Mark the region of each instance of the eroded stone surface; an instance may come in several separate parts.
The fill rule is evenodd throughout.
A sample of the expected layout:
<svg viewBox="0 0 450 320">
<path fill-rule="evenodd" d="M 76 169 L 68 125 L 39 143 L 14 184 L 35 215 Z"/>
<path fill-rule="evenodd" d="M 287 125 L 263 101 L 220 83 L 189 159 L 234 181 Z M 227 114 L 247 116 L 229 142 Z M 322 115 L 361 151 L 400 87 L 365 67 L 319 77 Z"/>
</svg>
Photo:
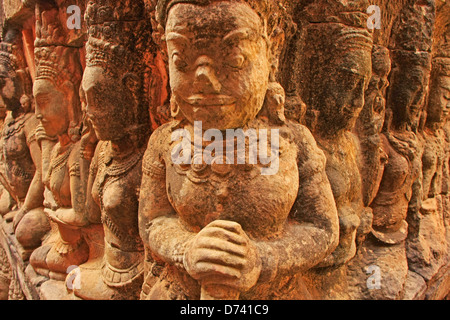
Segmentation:
<svg viewBox="0 0 450 320">
<path fill-rule="evenodd" d="M 170 299 L 314 299 L 415 300 L 448 298 L 450 287 L 450 121 L 450 3 L 442 0 L 354 1 L 332 0 L 90 0 L 4 1 L 1 7 L 0 84 L 0 123 L 2 130 L 0 165 L 0 299 L 81 300 Z"/>
</svg>

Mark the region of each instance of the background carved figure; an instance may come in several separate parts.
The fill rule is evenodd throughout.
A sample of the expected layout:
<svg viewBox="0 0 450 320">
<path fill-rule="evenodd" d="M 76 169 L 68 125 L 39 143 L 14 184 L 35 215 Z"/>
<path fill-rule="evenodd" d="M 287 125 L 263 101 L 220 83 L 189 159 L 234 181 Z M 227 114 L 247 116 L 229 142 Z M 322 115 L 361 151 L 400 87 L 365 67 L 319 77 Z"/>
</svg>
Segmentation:
<svg viewBox="0 0 450 320">
<path fill-rule="evenodd" d="M 353 132 L 357 119 L 364 105 L 364 93 L 369 85 L 372 72 L 372 52 L 373 42 L 371 34 L 358 18 L 365 15 L 364 2 L 357 6 L 353 3 L 330 8 L 329 16 L 321 11 L 320 2 L 310 4 L 303 11 L 310 23 L 305 28 L 304 48 L 310 48 L 301 61 L 306 76 L 310 81 L 303 90 L 304 100 L 307 106 L 306 122 L 327 158 L 326 172 L 331 185 L 338 212 L 340 229 L 339 244 L 335 251 L 321 262 L 309 275 L 309 284 L 318 297 L 325 299 L 346 298 L 347 285 L 345 271 L 347 262 L 353 258 L 356 252 L 356 240 L 358 227 L 362 234 L 369 233 L 371 222 L 371 211 L 365 207 L 362 194 L 362 182 L 358 164 L 362 161 L 357 137 Z"/>
<path fill-rule="evenodd" d="M 445 217 L 448 182 L 448 143 L 444 129 L 448 121 L 450 84 L 450 48 L 449 44 L 450 30 L 449 26 L 450 18 L 450 5 L 437 2 L 436 19 L 431 53 L 432 57 L 432 63 L 427 102 L 424 109 L 423 121 L 424 123 L 420 133 L 424 145 L 422 158 L 421 191 L 421 201 L 419 210 L 412 210 L 409 215 L 410 228 L 407 244 L 409 268 L 412 272 L 419 274 L 426 282 L 430 282 L 433 278 L 442 280 L 449 276 L 449 250 L 446 235 Z M 443 295 L 437 290 L 433 293 L 429 293 L 428 297 Z"/>
<path fill-rule="evenodd" d="M 4 124 L 2 138 L 3 143 L 4 171 L 2 182 L 16 203 L 16 209 L 6 215 L 5 220 L 14 219 L 14 226 L 16 237 L 22 246 L 21 250 L 23 259 L 27 260 L 32 250 L 38 247 L 50 228 L 42 209 L 44 188 L 42 180 L 42 163 L 41 140 L 44 136 L 39 133 L 39 123 L 34 113 L 32 105 L 31 79 L 21 51 L 22 41 L 20 30 L 10 29 L 5 37 L 5 41 L 1 43 L 2 50 L 1 55 L 1 92 L 2 98 L 9 112 Z M 4 214 L 12 207 L 8 206 L 1 212 Z"/>
<path fill-rule="evenodd" d="M 104 239 L 100 239 L 101 233 L 88 235 L 90 239 L 91 254 L 88 261 L 80 267 L 80 288 L 74 288 L 75 296 L 85 299 L 138 299 L 142 283 L 144 254 L 138 228 L 138 198 L 141 175 L 142 158 L 151 131 L 149 105 L 155 99 L 153 95 L 152 78 L 154 70 L 154 47 L 151 41 L 151 25 L 142 1 L 91 1 L 88 5 L 85 17 L 89 27 L 89 39 L 86 47 L 87 53 L 86 69 L 83 77 L 82 86 L 86 100 L 86 114 L 99 141 L 92 161 L 87 191 L 87 214 L 92 223 L 103 224 Z"/>
<path fill-rule="evenodd" d="M 87 226 L 88 222 L 84 210 L 84 197 L 85 189 L 81 183 L 80 164 L 80 155 L 81 115 L 80 100 L 78 95 L 82 72 L 78 48 L 70 46 L 68 33 L 62 26 L 58 18 L 58 8 L 37 5 L 37 38 L 35 42 L 36 76 L 33 88 L 36 104 L 36 114 L 47 134 L 58 137 L 58 141 L 52 151 L 47 175 L 44 179 L 45 184 L 51 192 L 51 199 L 46 199 L 46 212 L 53 226 L 53 231 L 51 235 L 41 247 L 34 251 L 30 259 L 31 264 L 37 273 L 54 280 L 64 281 L 67 275 L 67 271 L 70 266 L 78 265 L 86 261 L 88 256 L 88 247 L 81 233 L 81 229 Z"/>
<path fill-rule="evenodd" d="M 414 208 L 419 201 L 421 179 L 421 158 L 422 147 L 417 133 L 427 91 L 430 71 L 430 48 L 428 39 L 424 38 L 432 30 L 434 22 L 434 3 L 418 2 L 403 9 L 393 27 L 390 46 L 392 61 L 392 69 L 389 79 L 390 84 L 388 88 L 386 117 L 381 137 L 382 148 L 387 160 L 382 167 L 382 178 L 374 188 L 378 188 L 376 195 L 369 205 L 373 211 L 373 223 L 371 233 L 359 249 L 357 258 L 349 264 L 348 281 L 352 283 L 352 290 L 351 294 L 354 299 L 400 299 L 404 297 L 406 284 L 409 280 L 408 264 L 405 246 L 405 240 L 408 235 L 407 215 L 410 208 Z M 365 283 L 368 277 L 367 266 L 376 266 L 381 274 L 380 286 L 375 290 Z M 408 25 L 416 27 L 409 30 Z"/>
</svg>

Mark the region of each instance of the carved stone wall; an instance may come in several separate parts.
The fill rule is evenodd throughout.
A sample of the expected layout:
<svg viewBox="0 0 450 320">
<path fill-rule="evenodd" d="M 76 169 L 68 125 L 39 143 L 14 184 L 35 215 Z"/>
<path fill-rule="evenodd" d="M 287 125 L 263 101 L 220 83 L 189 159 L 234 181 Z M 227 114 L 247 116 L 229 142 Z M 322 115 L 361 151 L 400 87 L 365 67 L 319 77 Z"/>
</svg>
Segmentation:
<svg viewBox="0 0 450 320">
<path fill-rule="evenodd" d="M 0 300 L 152 300 L 165 299 L 209 300 L 250 299 L 441 300 L 450 298 L 450 5 L 447 0 L 282 0 L 6 0 L 0 2 L 0 123 L 1 127 L 0 184 Z"/>
</svg>

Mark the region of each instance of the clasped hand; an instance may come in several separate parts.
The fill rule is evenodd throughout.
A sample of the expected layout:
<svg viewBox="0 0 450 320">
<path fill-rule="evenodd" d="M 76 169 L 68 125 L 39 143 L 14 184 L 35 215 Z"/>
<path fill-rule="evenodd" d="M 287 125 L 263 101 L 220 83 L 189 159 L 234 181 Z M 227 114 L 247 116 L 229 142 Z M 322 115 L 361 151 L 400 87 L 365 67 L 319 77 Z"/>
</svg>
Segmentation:
<svg viewBox="0 0 450 320">
<path fill-rule="evenodd" d="M 184 256 L 183 263 L 186 270 L 193 278 L 197 280 L 203 285 L 220 285 L 227 286 L 242 292 L 247 291 L 255 285 L 258 280 L 261 270 L 261 261 L 256 247 L 249 238 L 242 228 L 240 224 L 230 221 L 218 220 L 211 223 L 199 232 L 193 239 L 188 242 Z"/>
</svg>

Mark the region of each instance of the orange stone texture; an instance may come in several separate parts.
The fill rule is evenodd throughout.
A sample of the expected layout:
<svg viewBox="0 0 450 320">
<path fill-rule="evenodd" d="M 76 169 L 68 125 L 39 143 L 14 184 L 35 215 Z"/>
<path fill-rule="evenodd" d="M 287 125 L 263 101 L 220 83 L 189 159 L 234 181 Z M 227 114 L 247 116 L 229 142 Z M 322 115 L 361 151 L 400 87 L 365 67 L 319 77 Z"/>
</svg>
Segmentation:
<svg viewBox="0 0 450 320">
<path fill-rule="evenodd" d="M 0 10 L 0 300 L 449 300 L 450 288 L 450 1 L 444 0 L 2 0 Z"/>
</svg>

